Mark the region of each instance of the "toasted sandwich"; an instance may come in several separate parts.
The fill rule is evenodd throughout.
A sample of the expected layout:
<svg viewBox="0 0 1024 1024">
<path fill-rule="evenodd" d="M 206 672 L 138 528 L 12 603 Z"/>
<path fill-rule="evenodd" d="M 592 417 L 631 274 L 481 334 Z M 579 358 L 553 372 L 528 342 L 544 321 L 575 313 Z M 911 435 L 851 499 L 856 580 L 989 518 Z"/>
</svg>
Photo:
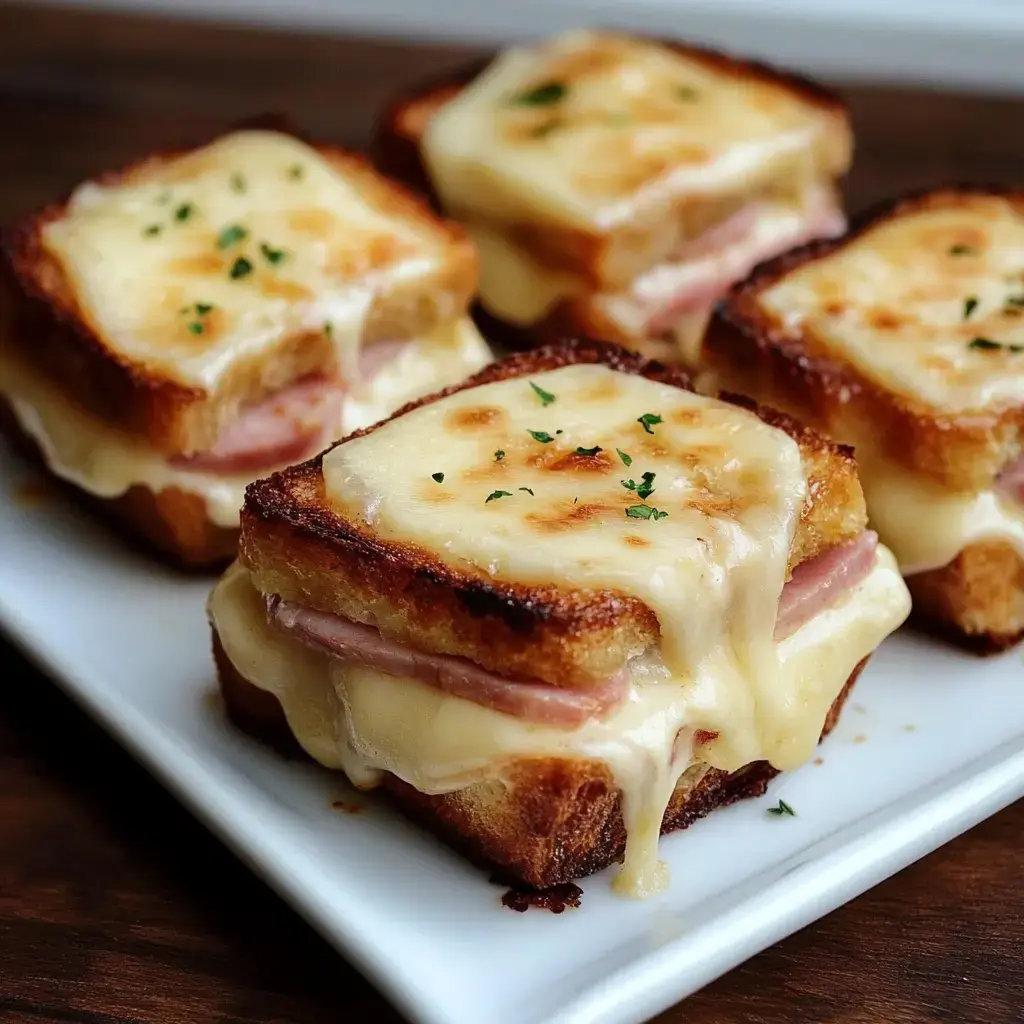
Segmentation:
<svg viewBox="0 0 1024 1024">
<path fill-rule="evenodd" d="M 400 97 L 382 118 L 375 149 L 382 168 L 427 191 L 447 214 L 464 222 L 481 255 L 480 308 L 489 329 L 513 347 L 580 334 L 605 338 L 664 361 L 694 363 L 714 300 L 758 263 L 805 240 L 841 233 L 845 223 L 835 183 L 851 163 L 852 137 L 845 106 L 837 96 L 813 83 L 755 64 L 683 44 L 659 42 L 606 31 L 571 31 L 534 46 L 508 50 L 490 64 Z"/>
<path fill-rule="evenodd" d="M 65 201 L 39 210 L 5 234 L 0 322 L 0 403 L 5 427 L 39 454 L 51 471 L 100 501 L 121 522 L 186 564 L 204 564 L 233 558 L 245 483 L 321 450 L 333 439 L 382 418 L 409 399 L 455 382 L 488 362 L 488 350 L 465 313 L 477 280 L 475 252 L 464 234 L 353 153 L 307 143 L 286 132 L 254 129 L 234 131 L 200 148 L 154 156 L 83 184 Z"/>
<path fill-rule="evenodd" d="M 991 651 L 1010 647 L 1024 636 L 1024 193 L 964 187 L 943 189 L 902 199 L 868 213 L 844 238 L 807 247 L 763 266 L 729 296 L 708 336 L 707 355 L 713 379 L 792 413 L 855 448 L 873 527 L 897 556 L 913 597 L 917 620 L 975 648 Z"/>
<path fill-rule="evenodd" d="M 684 374 L 605 343 L 569 343 L 515 355 L 300 464 L 247 488 L 238 561 L 219 582 L 208 603 L 220 680 L 230 716 L 248 731 L 282 745 L 290 740 L 323 766 L 343 770 L 359 787 L 381 786 L 404 811 L 475 859 L 526 885 L 546 888 L 625 860 L 616 887 L 646 895 L 663 885 L 657 838 L 738 797 L 761 793 L 775 772 L 804 763 L 832 724 L 864 661 L 909 612 L 909 597 L 891 556 L 869 531 L 852 454 L 778 414 L 693 393 Z"/>
</svg>

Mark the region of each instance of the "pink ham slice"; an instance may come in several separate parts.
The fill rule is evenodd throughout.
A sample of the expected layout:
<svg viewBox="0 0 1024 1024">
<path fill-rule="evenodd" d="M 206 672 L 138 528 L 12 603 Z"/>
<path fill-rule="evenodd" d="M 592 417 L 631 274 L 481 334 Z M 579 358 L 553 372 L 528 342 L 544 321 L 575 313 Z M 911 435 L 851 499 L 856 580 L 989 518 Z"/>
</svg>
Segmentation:
<svg viewBox="0 0 1024 1024">
<path fill-rule="evenodd" d="M 996 487 L 998 491 L 1006 496 L 1012 501 L 1024 504 L 1024 454 L 1012 462 L 1001 471 L 996 480 Z"/>
<path fill-rule="evenodd" d="M 362 664 L 394 676 L 411 677 L 451 694 L 527 721 L 573 729 L 614 709 L 627 698 L 631 684 L 627 666 L 594 688 L 584 690 L 561 688 L 537 681 L 501 677 L 462 657 L 426 653 L 385 638 L 374 628 L 272 596 L 267 601 L 269 622 L 276 628 L 307 645 L 345 661 Z M 797 567 L 782 593 L 775 634 L 777 639 L 787 637 L 862 580 L 873 567 L 878 535 L 867 531 L 857 538 Z"/>
<path fill-rule="evenodd" d="M 337 379 L 314 376 L 299 381 L 259 402 L 244 408 L 239 417 L 222 431 L 212 449 L 202 453 L 172 459 L 172 464 L 185 469 L 222 474 L 254 472 L 300 460 L 334 438 L 339 428 L 346 390 Z M 408 342 L 380 342 L 361 349 L 359 366 L 361 382 L 365 383 L 373 379 L 385 365 L 395 359 Z"/>
<path fill-rule="evenodd" d="M 495 675 L 466 658 L 426 653 L 385 638 L 374 628 L 275 597 L 268 598 L 268 615 L 273 625 L 306 644 L 326 651 L 340 660 L 358 663 L 395 676 L 413 678 L 444 691 L 525 720 L 572 728 L 615 707 L 625 699 L 629 686 L 629 671 L 624 668 L 597 686 L 586 690 L 565 689 L 536 681 L 517 680 Z"/>
</svg>

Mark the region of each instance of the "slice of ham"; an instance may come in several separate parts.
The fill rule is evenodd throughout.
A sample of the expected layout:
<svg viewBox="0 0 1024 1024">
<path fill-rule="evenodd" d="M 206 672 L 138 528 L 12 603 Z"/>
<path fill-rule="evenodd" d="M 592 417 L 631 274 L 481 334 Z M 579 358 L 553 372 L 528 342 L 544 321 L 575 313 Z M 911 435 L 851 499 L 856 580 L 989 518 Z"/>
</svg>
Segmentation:
<svg viewBox="0 0 1024 1024">
<path fill-rule="evenodd" d="M 343 661 L 361 664 L 397 677 L 411 677 L 441 690 L 526 721 L 575 729 L 590 719 L 608 714 L 627 698 L 630 690 L 630 674 L 628 666 L 593 688 L 568 689 L 533 680 L 520 680 L 499 676 L 462 657 L 427 653 L 384 637 L 377 629 L 274 596 L 267 598 L 268 619 L 275 628 L 311 647 Z M 776 639 L 784 639 L 866 577 L 874 563 L 878 536 L 869 530 L 852 542 L 834 548 L 796 568 L 789 583 L 784 587 L 775 632 Z"/>
<path fill-rule="evenodd" d="M 854 587 L 868 575 L 875 563 L 878 535 L 872 531 L 865 531 L 852 541 L 832 548 L 822 554 L 795 567 L 790 580 L 782 590 L 774 637 L 778 640 L 786 638 L 826 608 L 834 604 L 839 597 Z"/>
<path fill-rule="evenodd" d="M 340 428 L 346 388 L 338 379 L 311 375 L 260 401 L 245 407 L 237 419 L 222 430 L 213 447 L 206 452 L 172 458 L 171 463 L 180 468 L 222 474 L 254 472 L 299 461 L 334 439 Z M 404 341 L 386 341 L 363 347 L 359 359 L 360 383 L 367 384 L 389 363 L 396 358 L 408 343 Z"/>
<path fill-rule="evenodd" d="M 528 721 L 570 728 L 578 727 L 591 718 L 602 715 L 622 702 L 629 692 L 629 671 L 624 668 L 597 686 L 583 690 L 563 688 L 537 681 L 516 680 L 494 674 L 465 658 L 427 653 L 383 637 L 377 629 L 272 596 L 268 600 L 268 617 L 275 627 L 308 645 L 326 651 L 339 660 L 361 664 L 398 677 L 411 677 L 446 692 Z"/>
<path fill-rule="evenodd" d="M 1001 471 L 996 480 L 996 489 L 1011 501 L 1024 504 L 1024 455 L 1021 456 L 1009 464 Z"/>
</svg>

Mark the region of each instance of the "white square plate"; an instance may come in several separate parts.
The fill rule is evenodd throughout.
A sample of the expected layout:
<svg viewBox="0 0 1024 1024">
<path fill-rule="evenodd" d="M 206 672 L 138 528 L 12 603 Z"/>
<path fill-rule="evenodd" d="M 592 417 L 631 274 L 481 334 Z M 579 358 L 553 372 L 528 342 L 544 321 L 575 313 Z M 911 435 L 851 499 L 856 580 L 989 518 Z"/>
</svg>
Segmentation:
<svg viewBox="0 0 1024 1024">
<path fill-rule="evenodd" d="M 343 786 L 332 774 L 281 760 L 227 726 L 217 708 L 204 606 L 209 580 L 179 577 L 125 548 L 57 497 L 28 501 L 28 471 L 0 450 L 0 620 L 8 632 L 212 829 L 378 984 L 409 1017 L 424 1024 L 631 1024 L 653 1015 L 761 949 L 832 909 L 1024 794 L 1024 670 L 1020 649 L 993 660 L 978 660 L 909 634 L 885 643 L 860 680 L 840 724 L 820 750 L 822 761 L 774 781 L 766 798 L 733 805 L 662 842 L 674 879 L 669 893 L 646 903 L 621 900 L 608 892 L 609 872 L 587 879 L 582 908 L 557 916 L 536 910 L 520 915 L 500 906 L 501 891 L 452 853 L 381 806 L 353 816 L 331 809 Z M 797 817 L 772 817 L 765 811 L 781 797 L 797 811 Z"/>
</svg>

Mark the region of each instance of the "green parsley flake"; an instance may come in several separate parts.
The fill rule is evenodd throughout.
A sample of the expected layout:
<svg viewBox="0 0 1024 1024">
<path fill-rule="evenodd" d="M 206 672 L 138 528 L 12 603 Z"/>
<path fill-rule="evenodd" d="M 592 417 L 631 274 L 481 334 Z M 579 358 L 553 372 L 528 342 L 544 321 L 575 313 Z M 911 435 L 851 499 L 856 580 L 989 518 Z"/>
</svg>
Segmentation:
<svg viewBox="0 0 1024 1024">
<path fill-rule="evenodd" d="M 205 327 L 203 323 L 197 321 L 189 323 L 188 328 L 189 332 L 195 335 L 199 335 L 203 333 L 205 329 Z"/>
<path fill-rule="evenodd" d="M 300 180 L 304 175 L 304 169 L 302 165 L 298 164 L 294 164 L 288 168 L 287 174 L 290 180 Z"/>
<path fill-rule="evenodd" d="M 1024 292 L 1020 293 L 1020 294 L 1008 296 L 1006 300 L 1006 305 L 1019 308 L 1024 308 Z"/>
<path fill-rule="evenodd" d="M 231 175 L 230 180 L 230 187 L 233 192 L 240 194 L 245 192 L 247 187 L 246 181 L 243 175 L 236 172 Z"/>
<path fill-rule="evenodd" d="M 494 461 L 498 462 L 505 458 L 505 451 L 500 449 L 495 451 L 494 456 Z"/>
<path fill-rule="evenodd" d="M 436 472 L 431 475 L 433 480 L 438 483 L 442 483 L 444 479 L 444 472 Z"/>
<path fill-rule="evenodd" d="M 238 257 L 231 266 L 229 273 L 229 277 L 233 280 L 240 279 L 248 275 L 252 272 L 252 265 L 250 261 L 244 257 Z"/>
<path fill-rule="evenodd" d="M 323 329 L 325 334 L 328 338 L 333 338 L 333 324 L 329 321 L 324 323 Z"/>
<path fill-rule="evenodd" d="M 197 315 L 204 316 L 211 312 L 215 308 L 213 304 L 207 303 L 200 303 L 198 302 L 194 304 L 194 308 Z"/>
<path fill-rule="evenodd" d="M 181 222 L 187 221 L 195 211 L 194 204 L 187 202 L 180 205 L 175 211 L 174 216 L 176 221 Z"/>
<path fill-rule="evenodd" d="M 777 816 L 796 816 L 795 812 L 791 806 L 784 801 L 780 799 L 777 806 L 768 808 L 766 813 Z"/>
<path fill-rule="evenodd" d="M 980 301 L 974 296 L 970 296 L 964 300 L 963 315 L 963 319 L 969 319 L 971 315 L 977 307 Z"/>
<path fill-rule="evenodd" d="M 501 490 L 496 490 L 491 492 L 485 500 L 485 503 L 507 496 L 512 496 L 512 492 Z"/>
<path fill-rule="evenodd" d="M 975 250 L 969 246 L 962 244 L 957 244 L 950 247 L 949 254 L 956 256 L 974 254 Z"/>
<path fill-rule="evenodd" d="M 537 441 L 541 443 L 551 443 L 554 439 L 551 434 L 543 431 L 528 430 L 528 433 Z"/>
<path fill-rule="evenodd" d="M 531 496 L 535 496 L 534 492 L 531 488 L 523 486 L 518 488 L 519 491 L 523 491 L 528 492 Z"/>
<path fill-rule="evenodd" d="M 576 447 L 576 453 L 585 456 L 595 456 L 603 450 L 599 445 L 591 448 Z"/>
<path fill-rule="evenodd" d="M 567 88 L 565 84 L 559 81 L 551 80 L 524 91 L 512 97 L 511 103 L 520 106 L 546 106 L 560 102 L 567 95 Z"/>
<path fill-rule="evenodd" d="M 152 224 L 145 228 L 143 232 L 144 236 L 149 237 L 153 237 L 159 235 L 162 230 L 162 226 L 159 224 Z"/>
<path fill-rule="evenodd" d="M 627 517 L 640 519 L 652 519 L 657 520 L 667 517 L 668 513 L 652 506 L 644 505 L 635 505 L 625 508 L 625 514 Z"/>
<path fill-rule="evenodd" d="M 616 448 L 616 451 L 622 462 L 627 468 L 632 465 L 632 457 L 620 449 Z"/>
<path fill-rule="evenodd" d="M 530 380 L 529 385 L 540 399 L 543 405 L 546 406 L 552 403 L 556 400 L 556 396 L 540 387 L 535 383 Z"/>
<path fill-rule="evenodd" d="M 986 351 L 992 351 L 1005 350 L 1013 354 L 1018 354 L 1024 352 L 1024 344 L 1002 343 L 983 337 L 976 337 L 968 344 L 968 348 L 975 350 Z"/>
<path fill-rule="evenodd" d="M 621 480 L 620 482 L 622 486 L 626 489 L 630 491 L 636 491 L 637 486 L 633 478 L 628 480 Z"/>
<path fill-rule="evenodd" d="M 222 229 L 217 238 L 217 247 L 222 250 L 230 247 L 245 239 L 248 235 L 248 230 L 238 224 L 233 224 Z"/>
<path fill-rule="evenodd" d="M 649 495 L 654 492 L 653 482 L 656 474 L 653 472 L 645 472 L 642 476 L 642 483 L 636 487 L 636 493 L 642 500 L 646 500 Z"/>
<path fill-rule="evenodd" d="M 661 424 L 663 421 L 661 415 L 650 413 L 645 413 L 636 420 L 643 426 L 646 433 L 652 434 L 655 432 L 650 428 L 655 424 Z"/>
<path fill-rule="evenodd" d="M 283 250 L 274 249 L 264 242 L 260 244 L 260 250 L 262 254 L 268 262 L 275 265 L 279 263 L 284 259 L 286 254 Z"/>
</svg>

